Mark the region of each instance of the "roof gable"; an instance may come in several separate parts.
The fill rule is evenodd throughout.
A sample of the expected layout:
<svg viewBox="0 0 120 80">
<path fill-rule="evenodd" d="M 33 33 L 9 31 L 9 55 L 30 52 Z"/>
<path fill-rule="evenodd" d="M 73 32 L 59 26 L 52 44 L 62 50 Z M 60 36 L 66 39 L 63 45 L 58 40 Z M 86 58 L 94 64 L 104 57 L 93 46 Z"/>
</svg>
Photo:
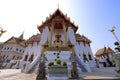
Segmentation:
<svg viewBox="0 0 120 80">
<path fill-rule="evenodd" d="M 7 40 L 4 44 L 9 43 L 17 43 L 15 37 L 11 37 L 11 38 Z"/>
<path fill-rule="evenodd" d="M 23 46 L 25 46 L 24 41 L 26 40 L 20 40 L 19 38 L 15 38 L 14 36 L 12 37 L 5 42 L 3 43 L 6 44 L 17 44 Z"/>
<path fill-rule="evenodd" d="M 62 20 L 66 23 L 64 24 L 71 26 L 74 30 L 74 32 L 76 32 L 78 28 L 74 23 L 73 21 L 73 23 L 71 22 L 69 16 L 68 18 L 66 14 L 65 16 L 59 8 L 51 15 L 50 14 L 48 18 L 47 16 L 45 22 L 41 22 L 43 23 L 39 26 L 38 27 L 38 28 L 41 33 L 43 29 L 47 24 L 50 28 L 50 25 L 53 21 L 54 19 L 58 20 L 56 19 Z"/>
</svg>

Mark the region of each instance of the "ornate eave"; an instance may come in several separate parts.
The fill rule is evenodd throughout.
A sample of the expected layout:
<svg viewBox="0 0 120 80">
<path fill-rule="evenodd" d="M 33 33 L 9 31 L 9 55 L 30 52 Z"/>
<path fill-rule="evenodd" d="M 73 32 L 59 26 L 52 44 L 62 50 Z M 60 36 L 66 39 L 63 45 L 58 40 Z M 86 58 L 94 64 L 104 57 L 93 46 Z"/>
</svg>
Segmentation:
<svg viewBox="0 0 120 80">
<path fill-rule="evenodd" d="M 49 27 L 49 30 L 51 26 L 50 26 L 54 18 L 59 16 L 60 18 L 64 20 L 66 26 L 71 26 L 73 28 L 74 32 L 76 32 L 78 28 L 79 27 L 75 25 L 74 22 L 71 22 L 69 17 L 66 16 L 68 15 L 65 15 L 61 12 L 59 8 L 51 15 L 48 15 L 50 16 L 45 18 L 47 19 L 43 22 L 42 23 L 41 25 L 37 26 L 39 31 L 42 33 L 43 30 L 46 25 Z"/>
<path fill-rule="evenodd" d="M 77 34 L 75 34 L 76 38 L 76 41 L 79 42 L 84 42 L 86 44 L 90 44 L 91 42 L 88 38 L 83 35 Z"/>
<path fill-rule="evenodd" d="M 33 42 L 38 42 L 36 43 L 40 42 L 41 35 L 39 34 L 35 35 L 34 35 L 28 39 L 25 43 L 26 45 L 31 44 L 35 43 Z"/>
<path fill-rule="evenodd" d="M 25 47 L 24 43 L 25 41 L 26 40 L 22 40 L 18 38 L 15 38 L 14 36 L 12 37 L 5 42 L 3 43 L 6 44 L 17 44 L 22 46 Z"/>
</svg>

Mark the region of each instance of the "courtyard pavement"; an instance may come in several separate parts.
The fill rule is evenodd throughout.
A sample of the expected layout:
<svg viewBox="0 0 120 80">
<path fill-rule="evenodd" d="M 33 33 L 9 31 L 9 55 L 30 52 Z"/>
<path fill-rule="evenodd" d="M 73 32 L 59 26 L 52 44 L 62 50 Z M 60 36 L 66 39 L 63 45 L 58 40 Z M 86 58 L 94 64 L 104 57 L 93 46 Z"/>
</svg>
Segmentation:
<svg viewBox="0 0 120 80">
<path fill-rule="evenodd" d="M 81 77 L 79 80 L 120 80 L 120 77 L 117 77 L 115 72 L 114 69 L 115 68 L 97 68 L 92 70 L 94 71 L 92 72 L 87 73 L 89 72 L 85 73 L 87 72 L 80 72 L 82 73 L 78 75 Z M 36 77 L 37 75 L 33 73 L 34 74 L 31 74 L 21 73 L 21 70 L 19 69 L 1 69 L 0 72 L 0 80 L 36 80 Z"/>
</svg>

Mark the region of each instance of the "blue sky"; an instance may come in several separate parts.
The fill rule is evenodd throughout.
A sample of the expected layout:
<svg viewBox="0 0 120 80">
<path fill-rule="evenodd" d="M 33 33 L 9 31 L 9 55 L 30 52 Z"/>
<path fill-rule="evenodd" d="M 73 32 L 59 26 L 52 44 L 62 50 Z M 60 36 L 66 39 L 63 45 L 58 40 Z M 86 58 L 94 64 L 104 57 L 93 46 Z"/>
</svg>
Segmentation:
<svg viewBox="0 0 120 80">
<path fill-rule="evenodd" d="M 25 39 L 27 39 L 34 34 L 40 33 L 39 32 L 37 29 L 37 25 L 40 25 L 42 21 L 44 21 L 49 14 L 52 14 L 57 8 L 58 4 L 61 11 L 65 14 L 67 14 L 70 19 L 75 22 L 75 24 L 79 26 L 78 33 L 82 34 L 89 38 L 92 41 L 91 46 L 93 53 L 94 53 L 100 48 L 105 47 L 103 46 L 108 46 L 114 49 L 114 45 L 113 44 L 116 40 L 114 37 L 108 30 L 112 28 L 112 26 L 115 26 L 116 28 L 116 34 L 120 39 L 120 33 L 119 35 L 120 29 L 120 0 L 0 0 L 0 27 L 4 27 L 3 28 L 8 31 L 4 34 L 2 36 L 0 39 L 1 42 L 5 41 L 11 37 L 13 36 L 18 37 L 24 30 L 24 35 Z"/>
</svg>

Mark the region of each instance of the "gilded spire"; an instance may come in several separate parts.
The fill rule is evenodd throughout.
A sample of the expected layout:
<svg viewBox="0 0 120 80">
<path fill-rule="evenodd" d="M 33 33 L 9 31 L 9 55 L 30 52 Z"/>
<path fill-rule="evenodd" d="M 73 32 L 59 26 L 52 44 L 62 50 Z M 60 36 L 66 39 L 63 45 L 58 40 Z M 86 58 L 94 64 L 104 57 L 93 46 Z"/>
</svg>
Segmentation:
<svg viewBox="0 0 120 80">
<path fill-rule="evenodd" d="M 59 4 L 58 2 L 57 8 L 59 9 Z"/>
<path fill-rule="evenodd" d="M 22 40 L 23 40 L 24 30 L 22 33 L 18 38 Z"/>
</svg>

